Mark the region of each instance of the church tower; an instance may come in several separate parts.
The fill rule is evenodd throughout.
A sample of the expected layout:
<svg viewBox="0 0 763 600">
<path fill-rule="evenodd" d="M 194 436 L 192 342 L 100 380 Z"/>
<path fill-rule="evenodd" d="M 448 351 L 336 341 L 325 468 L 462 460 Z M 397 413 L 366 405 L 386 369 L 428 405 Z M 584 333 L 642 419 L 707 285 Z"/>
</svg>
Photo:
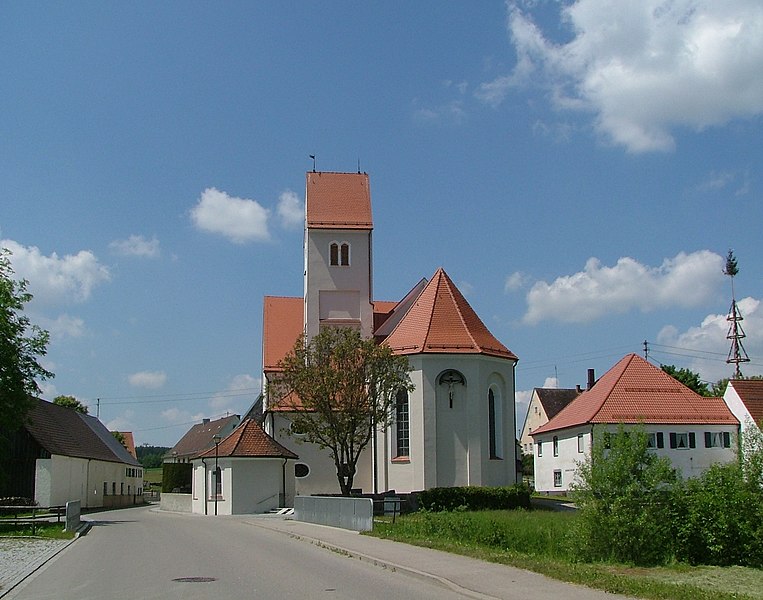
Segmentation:
<svg viewBox="0 0 763 600">
<path fill-rule="evenodd" d="M 373 333 L 372 274 L 372 232 L 373 226 L 370 197 L 369 176 L 364 173 L 333 173 L 312 171 L 306 175 L 306 213 L 304 243 L 304 327 L 307 338 L 311 339 L 324 327 L 350 327 L 358 329 L 363 337 L 371 337 Z"/>
</svg>

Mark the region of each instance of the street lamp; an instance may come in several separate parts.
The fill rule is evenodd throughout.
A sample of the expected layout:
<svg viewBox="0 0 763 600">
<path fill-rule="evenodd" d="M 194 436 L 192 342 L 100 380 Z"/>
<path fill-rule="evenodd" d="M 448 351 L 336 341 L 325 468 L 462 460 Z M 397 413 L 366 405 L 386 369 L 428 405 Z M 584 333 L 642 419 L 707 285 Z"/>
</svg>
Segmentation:
<svg viewBox="0 0 763 600">
<path fill-rule="evenodd" d="M 215 444 L 215 452 L 214 489 L 214 513 L 216 517 L 218 514 L 218 499 L 220 488 L 218 461 L 218 447 L 222 437 L 218 434 L 213 435 L 213 440 Z"/>
</svg>

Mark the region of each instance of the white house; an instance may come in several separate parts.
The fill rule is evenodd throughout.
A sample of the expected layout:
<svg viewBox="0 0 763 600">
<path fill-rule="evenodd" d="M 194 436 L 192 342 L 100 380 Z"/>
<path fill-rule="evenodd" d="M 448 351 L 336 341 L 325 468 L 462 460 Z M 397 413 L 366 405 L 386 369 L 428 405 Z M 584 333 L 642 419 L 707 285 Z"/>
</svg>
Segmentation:
<svg viewBox="0 0 763 600">
<path fill-rule="evenodd" d="M 531 397 L 520 434 L 519 440 L 520 446 L 524 454 L 532 454 L 534 449 L 533 444 L 532 433 L 555 416 L 583 391 L 579 388 L 534 388 Z"/>
<path fill-rule="evenodd" d="M 265 297 L 263 315 L 264 427 L 277 441 L 301 456 L 295 467 L 297 494 L 339 493 L 335 467 L 326 452 L 308 444 L 299 444 L 299 436 L 289 435 L 289 409 L 267 395 L 269 382 L 278 376 L 279 365 L 303 331 L 309 339 L 324 327 L 351 326 L 409 359 L 414 390 L 397 398 L 394 424 L 387 431 L 380 431 L 359 461 L 354 486 L 367 494 L 388 491 L 408 492 L 438 486 L 469 485 L 507 485 L 517 482 L 516 466 L 514 401 L 516 356 L 490 333 L 444 270 L 438 269 L 430 280 L 422 279 L 397 303 L 373 300 L 372 217 L 368 174 L 309 172 L 306 178 L 306 212 L 304 246 L 304 297 Z"/>
<path fill-rule="evenodd" d="M 576 398 L 545 425 L 532 432 L 534 443 L 535 486 L 537 491 L 555 493 L 568 491 L 575 480 L 578 466 L 590 452 L 592 439 L 599 430 L 615 432 L 619 424 L 631 425 L 642 424 L 649 436 L 650 446 L 656 454 L 668 457 L 684 478 L 698 476 L 714 463 L 724 463 L 736 460 L 739 422 L 721 399 L 700 396 L 658 368 L 635 354 L 628 354 L 597 381 L 593 387 Z"/>
<path fill-rule="evenodd" d="M 200 514 L 221 515 L 263 513 L 277 507 L 293 505 L 294 483 L 293 466 L 288 462 L 298 459 L 297 455 L 285 448 L 264 432 L 260 425 L 251 419 L 244 419 L 238 427 L 215 446 L 192 459 L 193 470 L 192 479 L 192 512 Z"/>
<path fill-rule="evenodd" d="M 763 380 L 730 380 L 723 397 L 724 401 L 740 423 L 742 434 L 748 426 L 756 426 L 759 430 L 763 425 Z"/>
<path fill-rule="evenodd" d="M 4 458 L 11 471 L 10 494 L 33 498 L 41 506 L 60 506 L 69 501 L 80 500 L 82 508 L 126 506 L 143 502 L 143 467 L 116 439 L 97 418 L 36 398 L 24 426 L 11 436 L 10 456 Z"/>
</svg>

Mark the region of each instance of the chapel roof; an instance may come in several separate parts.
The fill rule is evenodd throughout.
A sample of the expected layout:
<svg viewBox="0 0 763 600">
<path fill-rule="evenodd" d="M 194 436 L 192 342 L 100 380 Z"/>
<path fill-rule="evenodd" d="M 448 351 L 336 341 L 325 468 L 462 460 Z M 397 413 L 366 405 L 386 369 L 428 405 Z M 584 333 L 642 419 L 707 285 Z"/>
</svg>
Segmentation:
<svg viewBox="0 0 763 600">
<path fill-rule="evenodd" d="M 307 172 L 306 177 L 306 219 L 308 228 L 319 229 L 353 229 L 368 230 L 373 229 L 369 178 L 366 173 Z"/>
<path fill-rule="evenodd" d="M 303 332 L 304 308 L 304 299 L 299 297 L 283 297 L 265 296 L 263 310 L 263 364 L 265 372 L 270 372 L 280 370 L 279 364 L 290 352 L 299 337 Z"/>
<path fill-rule="evenodd" d="M 517 360 L 516 356 L 493 336 L 443 269 L 439 268 L 402 319 L 386 339 L 385 343 L 397 354 L 440 353 L 467 354 L 481 354 Z"/>
<path fill-rule="evenodd" d="M 269 458 L 281 458 L 298 459 L 297 455 L 280 444 L 263 430 L 261 426 L 252 419 L 245 419 L 241 424 L 218 444 L 217 449 L 213 447 L 198 456 L 198 458 L 221 457 L 246 457 Z"/>
<path fill-rule="evenodd" d="M 755 423 L 759 424 L 763 422 L 763 380 L 740 380 L 730 380 L 729 385 L 733 387 L 739 397 L 743 402 Z"/>
<path fill-rule="evenodd" d="M 628 354 L 603 375 L 591 389 L 582 393 L 546 424 L 533 431 L 532 435 L 588 424 L 607 423 L 724 424 L 732 425 L 738 422 L 721 398 L 702 397 L 657 367 L 635 354 Z"/>
</svg>

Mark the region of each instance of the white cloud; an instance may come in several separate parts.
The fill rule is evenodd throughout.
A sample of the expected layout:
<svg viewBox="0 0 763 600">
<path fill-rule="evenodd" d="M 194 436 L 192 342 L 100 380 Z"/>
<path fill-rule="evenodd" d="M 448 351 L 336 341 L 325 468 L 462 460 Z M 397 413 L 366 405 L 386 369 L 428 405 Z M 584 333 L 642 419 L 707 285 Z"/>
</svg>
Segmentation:
<svg viewBox="0 0 763 600">
<path fill-rule="evenodd" d="M 29 280 L 29 290 L 34 296 L 34 303 L 44 305 L 66 304 L 84 302 L 89 299 L 94 288 L 98 285 L 110 280 L 109 268 L 99 263 L 93 252 L 82 250 L 76 254 L 60 257 L 55 252 L 48 256 L 43 255 L 37 246 L 26 247 L 12 240 L 0 240 L 0 246 L 9 249 L 12 253 L 10 259 L 17 277 Z"/>
<path fill-rule="evenodd" d="M 726 314 L 708 314 L 699 325 L 692 327 L 681 333 L 673 326 L 669 325 L 664 327 L 657 336 L 657 344 L 669 346 L 672 353 L 691 352 L 699 355 L 689 359 L 688 368 L 700 374 L 703 380 L 713 382 L 733 374 L 734 367 L 725 362 L 730 348 L 730 342 L 727 338 L 729 327 Z M 748 297 L 737 302 L 743 320 L 741 325 L 747 337 L 742 340 L 745 350 L 755 365 L 739 365 L 744 375 L 762 374 L 759 357 L 763 356 L 763 311 L 760 300 Z"/>
<path fill-rule="evenodd" d="M 126 240 L 116 240 L 110 243 L 110 248 L 119 255 L 149 258 L 155 258 L 160 256 L 160 245 L 159 240 L 154 236 L 150 241 L 140 235 L 130 235 Z"/>
<path fill-rule="evenodd" d="M 194 414 L 176 407 L 171 407 L 161 412 L 161 417 L 167 422 L 174 424 L 184 424 L 199 423 L 207 416 L 203 413 L 198 413 Z"/>
<path fill-rule="evenodd" d="M 593 112 L 595 128 L 607 138 L 633 152 L 672 150 L 675 142 L 670 130 L 684 126 L 699 130 L 724 124 L 733 119 L 751 117 L 763 113 L 763 5 L 757 0 L 693 0 L 622 2 L 607 0 L 579 0 L 562 6 L 562 22 L 568 24 L 572 38 L 563 44 L 555 42 L 542 32 L 530 16 L 514 3 L 509 3 L 509 33 L 517 55 L 517 65 L 511 75 L 503 75 L 480 86 L 476 96 L 494 106 L 501 103 L 511 89 L 531 80 L 546 87 L 556 109 Z"/>
<path fill-rule="evenodd" d="M 505 281 L 504 287 L 504 291 L 507 293 L 521 289 L 526 285 L 529 279 L 528 275 L 524 273 L 517 271 L 507 277 Z"/>
<path fill-rule="evenodd" d="M 724 190 L 730 188 L 734 188 L 734 196 L 742 196 L 748 194 L 750 189 L 750 178 L 748 172 L 726 171 L 722 171 L 716 172 L 714 171 L 703 181 L 697 186 L 697 190 L 704 193 Z"/>
<path fill-rule="evenodd" d="M 247 400 L 247 408 L 251 405 L 258 395 L 261 389 L 261 384 L 260 379 L 247 374 L 239 374 L 232 379 L 225 391 L 214 395 L 210 401 L 210 407 L 214 408 L 218 412 L 228 412 L 234 414 L 238 411 L 234 407 L 238 399 L 249 396 L 250 400 Z"/>
<path fill-rule="evenodd" d="M 82 337 L 85 332 L 85 327 L 84 322 L 81 318 L 71 316 L 67 314 L 61 314 L 55 319 L 50 319 L 40 316 L 35 319 L 39 326 L 49 332 L 53 340 L 60 340 L 68 337 L 75 338 Z"/>
<path fill-rule="evenodd" d="M 270 239 L 268 228 L 268 220 L 270 211 L 253 200 L 233 197 L 222 191 L 212 188 L 207 188 L 202 194 L 197 204 L 191 211 L 191 218 L 198 229 L 212 233 L 221 234 L 233 242 L 240 244 L 253 241 L 266 241 Z"/>
<path fill-rule="evenodd" d="M 527 294 L 528 309 L 523 318 L 524 323 L 533 324 L 549 319 L 573 323 L 589 322 L 609 314 L 620 314 L 636 309 L 646 312 L 659 308 L 697 306 L 709 299 L 723 279 L 724 258 L 705 249 L 690 254 L 680 253 L 674 258 L 664 260 L 659 267 L 646 266 L 629 257 L 620 258 L 614 267 L 602 266 L 597 258 L 588 259 L 583 271 L 567 276 L 559 277 L 550 284 L 543 281 L 536 282 Z"/>
<path fill-rule="evenodd" d="M 134 373 L 128 376 L 128 381 L 131 386 L 152 389 L 157 389 L 162 387 L 166 383 L 167 377 L 166 373 L 162 371 L 144 371 Z"/>
<path fill-rule="evenodd" d="M 452 100 L 443 104 L 429 107 L 423 107 L 419 108 L 414 111 L 414 119 L 419 122 L 426 123 L 438 123 L 443 122 L 457 124 L 462 123 L 466 117 L 466 111 L 462 100 Z"/>
<path fill-rule="evenodd" d="M 282 226 L 288 229 L 293 229 L 301 227 L 304 223 L 305 215 L 303 202 L 298 197 L 296 193 L 290 190 L 286 190 L 280 195 L 277 207 L 277 214 L 281 220 Z"/>
<path fill-rule="evenodd" d="M 108 421 L 105 425 L 109 431 L 119 431 L 123 432 L 128 431 L 132 431 L 135 429 L 134 418 L 135 413 L 131 410 L 126 410 L 120 415 Z"/>
</svg>

